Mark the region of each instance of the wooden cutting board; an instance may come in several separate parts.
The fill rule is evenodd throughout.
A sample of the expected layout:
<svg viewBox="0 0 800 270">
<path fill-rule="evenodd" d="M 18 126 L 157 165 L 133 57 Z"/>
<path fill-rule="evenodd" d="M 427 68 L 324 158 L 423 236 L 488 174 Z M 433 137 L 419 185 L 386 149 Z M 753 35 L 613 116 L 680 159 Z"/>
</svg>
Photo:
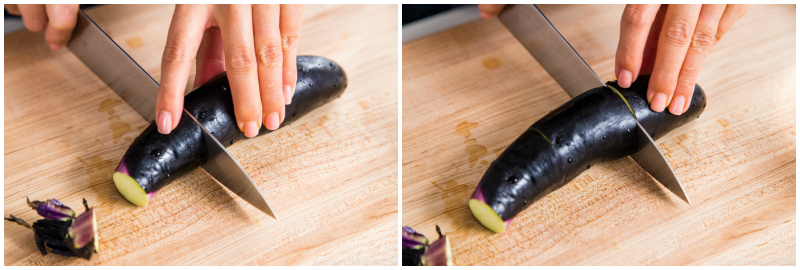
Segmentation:
<svg viewBox="0 0 800 270">
<path fill-rule="evenodd" d="M 656 142 L 680 177 L 693 204 L 687 204 L 654 181 L 629 158 L 599 164 L 523 211 L 502 235 L 486 230 L 472 215 L 467 201 L 488 165 L 518 136 L 538 119 L 570 99 L 497 19 L 479 20 L 403 45 L 403 185 L 402 222 L 436 240 L 435 224 L 450 236 L 455 265 L 796 265 L 796 130 L 795 5 L 787 6 L 754 6 L 724 37 L 705 60 L 698 82 L 707 93 L 708 106 L 700 118 L 670 133 Z M 614 80 L 614 60 L 623 5 L 542 5 L 542 11 L 603 80 Z"/>
<path fill-rule="evenodd" d="M 238 143 L 228 149 L 239 161 L 265 195 L 280 219 L 272 219 L 222 187 L 201 169 L 195 170 L 161 190 L 148 207 L 137 207 L 124 200 L 115 187 L 110 177 L 129 144 L 148 124 L 67 50 L 49 51 L 42 35 L 22 30 L 5 36 L 4 133 L 4 217 L 11 214 L 32 222 L 38 217 L 25 203 L 25 196 L 35 199 L 57 198 L 75 209 L 82 209 L 81 197 L 97 209 L 101 252 L 90 260 L 38 254 L 31 230 L 4 221 L 4 265 L 327 265 L 398 265 L 397 98 L 398 11 L 396 5 L 332 6 L 308 5 L 304 14 L 297 53 L 326 56 L 336 61 L 347 71 L 349 86 L 340 98 L 274 133 Z M 156 79 L 160 79 L 160 62 L 173 9 L 172 5 L 108 5 L 86 10 L 94 20 Z"/>
</svg>

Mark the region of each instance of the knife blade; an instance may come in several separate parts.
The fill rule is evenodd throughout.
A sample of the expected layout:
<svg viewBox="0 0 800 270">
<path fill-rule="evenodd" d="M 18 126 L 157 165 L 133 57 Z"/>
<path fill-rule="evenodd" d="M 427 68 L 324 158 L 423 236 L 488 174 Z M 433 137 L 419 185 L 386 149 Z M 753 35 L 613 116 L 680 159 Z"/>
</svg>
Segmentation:
<svg viewBox="0 0 800 270">
<path fill-rule="evenodd" d="M 81 10 L 78 15 L 77 22 L 71 38 L 66 47 L 84 63 L 95 74 L 103 81 L 148 122 L 155 120 L 155 99 L 159 87 L 158 83 L 109 37 Z"/>
<path fill-rule="evenodd" d="M 201 166 L 205 170 L 228 189 L 236 194 L 252 205 L 276 219 L 278 219 L 271 209 L 263 195 L 250 177 L 236 160 L 229 154 L 224 146 L 192 115 L 184 108 L 184 110 L 201 128 L 208 147 L 208 161 Z"/>
<path fill-rule="evenodd" d="M 567 93 L 573 98 L 588 90 L 606 85 L 534 4 L 516 4 L 507 6 L 497 17 L 512 34 Z M 676 174 L 649 134 L 636 119 L 639 138 L 639 151 L 629 156 L 652 177 L 680 198 L 691 204 Z"/>
<path fill-rule="evenodd" d="M 81 10 L 78 15 L 77 23 L 72 36 L 66 47 L 116 93 L 146 120 L 152 122 L 155 117 L 155 103 L 159 84 Z M 277 219 L 266 200 L 252 180 L 239 164 L 222 145 L 197 119 L 184 109 L 187 114 L 200 126 L 204 135 L 209 156 L 207 161 L 202 166 L 214 179 L 255 207 L 272 217 Z"/>
</svg>

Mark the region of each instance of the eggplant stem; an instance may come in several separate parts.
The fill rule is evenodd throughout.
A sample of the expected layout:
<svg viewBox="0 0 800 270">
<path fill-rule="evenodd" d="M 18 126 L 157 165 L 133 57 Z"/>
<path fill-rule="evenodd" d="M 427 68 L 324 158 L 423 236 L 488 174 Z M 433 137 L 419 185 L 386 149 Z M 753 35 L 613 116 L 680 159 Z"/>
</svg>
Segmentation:
<svg viewBox="0 0 800 270">
<path fill-rule="evenodd" d="M 438 225 L 437 223 L 436 228 L 436 232 L 438 233 L 439 237 L 439 238 L 443 237 L 443 235 L 439 226 Z"/>
<path fill-rule="evenodd" d="M 83 204 L 85 207 L 85 211 L 89 211 L 90 210 L 90 206 L 89 208 L 88 203 L 86 199 L 84 197 L 83 200 Z"/>
<path fill-rule="evenodd" d="M 12 215 L 11 214 L 9 218 L 4 218 L 5 220 L 12 221 L 29 229 L 33 230 L 33 228 L 28 223 L 23 220 Z"/>
</svg>

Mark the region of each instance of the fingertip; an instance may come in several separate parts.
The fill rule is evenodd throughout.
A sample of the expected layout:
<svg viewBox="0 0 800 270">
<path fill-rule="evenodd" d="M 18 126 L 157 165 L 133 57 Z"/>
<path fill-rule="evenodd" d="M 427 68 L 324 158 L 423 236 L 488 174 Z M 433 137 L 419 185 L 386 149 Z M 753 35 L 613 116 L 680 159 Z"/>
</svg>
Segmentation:
<svg viewBox="0 0 800 270">
<path fill-rule="evenodd" d="M 481 17 L 483 17 L 485 19 L 489 19 L 493 17 L 493 16 L 485 12 L 479 12 L 481 13 Z"/>
<path fill-rule="evenodd" d="M 49 44 L 50 49 L 55 51 L 60 50 L 63 46 L 61 45 L 53 44 Z"/>
<path fill-rule="evenodd" d="M 684 96 L 677 96 L 673 98 L 670 108 L 670 112 L 675 115 L 681 115 L 683 112 L 684 107 L 685 103 L 686 100 Z"/>
<path fill-rule="evenodd" d="M 156 120 L 158 132 L 165 135 L 170 133 L 173 128 L 172 125 L 172 115 L 169 111 L 163 110 L 159 112 L 157 112 L 157 120 Z"/>
<path fill-rule="evenodd" d="M 651 109 L 656 112 L 663 112 L 667 105 L 667 95 L 663 93 L 658 93 L 653 96 L 653 98 L 651 104 Z"/>
<path fill-rule="evenodd" d="M 277 130 L 280 124 L 279 114 L 276 112 L 272 112 L 266 116 L 264 123 L 265 127 L 270 130 Z"/>
<path fill-rule="evenodd" d="M 254 137 L 258 135 L 258 130 L 259 128 L 257 123 L 255 122 L 257 121 L 250 121 L 245 124 L 244 131 L 245 136 L 250 138 Z"/>
<path fill-rule="evenodd" d="M 633 81 L 631 72 L 625 69 L 622 69 L 619 73 L 618 81 L 618 85 L 623 88 L 629 88 L 631 85 Z"/>
</svg>

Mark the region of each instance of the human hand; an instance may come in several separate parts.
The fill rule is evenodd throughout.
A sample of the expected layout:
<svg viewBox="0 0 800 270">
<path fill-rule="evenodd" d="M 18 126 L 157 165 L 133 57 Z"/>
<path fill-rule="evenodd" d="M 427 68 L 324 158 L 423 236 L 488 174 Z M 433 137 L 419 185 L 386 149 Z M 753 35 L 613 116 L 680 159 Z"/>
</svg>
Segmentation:
<svg viewBox="0 0 800 270">
<path fill-rule="evenodd" d="M 75 4 L 50 4 L 46 5 L 42 4 L 5 4 L 4 7 L 10 14 L 21 16 L 24 24 L 28 30 L 35 32 L 40 32 L 44 31 L 45 39 L 52 50 L 57 50 L 63 47 L 68 41 L 77 22 L 77 13 L 79 9 L 79 5 Z"/>
<path fill-rule="evenodd" d="M 506 4 L 479 4 L 478 7 L 482 17 L 488 19 L 499 14 L 502 11 Z"/>
<path fill-rule="evenodd" d="M 663 5 L 654 4 L 650 5 L 627 5 L 622 15 L 620 38 L 616 54 L 615 74 L 621 87 L 626 88 L 641 74 L 651 74 L 647 94 L 647 98 L 652 110 L 660 112 L 668 107 L 672 114 L 679 115 L 685 112 L 689 107 L 697 77 L 701 66 L 708 53 L 734 23 L 749 9 L 750 5 Z"/>
<path fill-rule="evenodd" d="M 176 127 L 182 114 L 185 86 L 190 72 L 192 60 L 197 59 L 194 86 L 199 86 L 226 69 L 232 93 L 237 124 L 247 137 L 255 137 L 263 123 L 270 130 L 276 130 L 285 118 L 285 105 L 290 104 L 297 78 L 296 69 L 296 57 L 297 41 L 304 5 L 177 5 L 171 23 L 161 65 L 162 74 L 156 107 L 156 117 L 158 132 L 167 134 Z"/>
</svg>

